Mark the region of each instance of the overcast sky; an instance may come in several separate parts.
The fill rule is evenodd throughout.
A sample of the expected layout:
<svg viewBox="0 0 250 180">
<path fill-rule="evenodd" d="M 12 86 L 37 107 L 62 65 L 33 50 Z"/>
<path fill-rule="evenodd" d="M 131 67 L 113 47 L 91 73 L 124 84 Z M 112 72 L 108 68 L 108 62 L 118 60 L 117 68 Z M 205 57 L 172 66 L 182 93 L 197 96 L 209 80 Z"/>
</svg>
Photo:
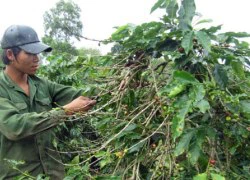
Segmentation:
<svg viewBox="0 0 250 180">
<path fill-rule="evenodd" d="M 82 11 L 81 18 L 83 25 L 83 36 L 95 39 L 107 39 L 115 29 L 112 27 L 123 25 L 128 23 L 139 24 L 159 19 L 163 14 L 159 11 L 150 15 L 150 10 L 151 8 L 157 0 L 74 0 L 80 7 Z M 223 31 L 234 31 L 238 32 L 241 31 L 250 32 L 250 24 L 249 20 L 250 14 L 250 0 L 239 0 L 235 1 L 231 0 L 196 0 L 197 12 L 201 13 L 205 19 L 213 19 L 213 24 L 216 25 L 223 24 Z M 39 36 L 42 37 L 44 32 L 43 25 L 43 13 L 56 5 L 55 4 L 58 0 L 1 0 L 0 3 L 0 37 L 2 37 L 4 30 L 9 26 L 13 24 L 23 24 L 31 26 L 37 31 Z M 77 43 L 77 46 L 97 48 L 101 49 L 103 53 L 109 49 L 103 46 L 99 47 L 97 43 L 83 40 Z"/>
</svg>

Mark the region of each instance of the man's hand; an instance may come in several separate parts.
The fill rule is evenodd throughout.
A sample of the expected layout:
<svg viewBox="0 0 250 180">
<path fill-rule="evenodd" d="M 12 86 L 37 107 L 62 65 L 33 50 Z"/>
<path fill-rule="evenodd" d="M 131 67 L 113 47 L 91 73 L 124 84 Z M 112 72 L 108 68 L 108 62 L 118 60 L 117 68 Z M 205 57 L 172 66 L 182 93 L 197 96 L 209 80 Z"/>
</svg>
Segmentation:
<svg viewBox="0 0 250 180">
<path fill-rule="evenodd" d="M 63 107 L 67 115 L 71 115 L 77 112 L 85 112 L 92 108 L 96 103 L 96 100 L 92 100 L 86 97 L 82 96 L 81 96 L 77 98 L 76 99 L 69 103 L 64 106 Z"/>
</svg>

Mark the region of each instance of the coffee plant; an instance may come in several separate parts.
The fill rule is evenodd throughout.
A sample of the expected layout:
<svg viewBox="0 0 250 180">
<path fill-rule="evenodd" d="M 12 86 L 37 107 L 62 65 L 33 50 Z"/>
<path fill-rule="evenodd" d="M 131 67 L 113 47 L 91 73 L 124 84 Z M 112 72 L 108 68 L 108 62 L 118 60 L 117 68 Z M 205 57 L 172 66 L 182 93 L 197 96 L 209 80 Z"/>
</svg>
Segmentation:
<svg viewBox="0 0 250 180">
<path fill-rule="evenodd" d="M 57 129 L 58 139 L 54 140 L 54 144 L 62 155 L 67 172 L 65 179 L 164 179 L 189 179 L 200 180 L 211 179 L 215 180 L 232 179 L 250 179 L 250 102 L 249 57 L 250 53 L 249 44 L 241 39 L 249 37 L 249 33 L 241 32 L 220 32 L 221 26 L 204 27 L 209 21 L 200 17 L 196 10 L 194 0 L 183 0 L 179 3 L 175 0 L 158 0 L 151 10 L 164 9 L 166 13 L 159 22 L 149 22 L 138 25 L 127 24 L 118 28 L 105 43 L 114 43 L 111 53 L 104 56 L 80 56 L 70 59 L 63 55 L 54 55 L 48 58 L 50 65 L 42 68 L 40 74 L 45 76 L 56 82 L 75 86 L 84 90 L 83 95 L 94 98 L 99 102 L 94 109 L 86 113 L 72 116 Z"/>
</svg>

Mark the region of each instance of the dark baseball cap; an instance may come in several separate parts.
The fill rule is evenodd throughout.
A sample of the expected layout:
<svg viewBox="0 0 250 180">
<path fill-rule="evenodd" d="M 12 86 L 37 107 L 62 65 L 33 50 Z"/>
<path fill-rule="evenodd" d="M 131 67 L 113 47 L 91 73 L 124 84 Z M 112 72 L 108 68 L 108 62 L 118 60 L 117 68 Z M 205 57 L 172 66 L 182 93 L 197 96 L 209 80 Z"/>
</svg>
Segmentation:
<svg viewBox="0 0 250 180">
<path fill-rule="evenodd" d="M 38 38 L 37 34 L 34 29 L 28 26 L 20 25 L 13 25 L 9 27 L 8 27 L 4 33 L 4 34 L 1 41 L 1 45 L 2 49 L 7 49 L 15 47 L 19 47 L 20 48 L 26 52 L 33 54 L 38 54 L 42 52 L 49 52 L 53 49 L 51 47 L 47 45 L 42 43 Z"/>
</svg>

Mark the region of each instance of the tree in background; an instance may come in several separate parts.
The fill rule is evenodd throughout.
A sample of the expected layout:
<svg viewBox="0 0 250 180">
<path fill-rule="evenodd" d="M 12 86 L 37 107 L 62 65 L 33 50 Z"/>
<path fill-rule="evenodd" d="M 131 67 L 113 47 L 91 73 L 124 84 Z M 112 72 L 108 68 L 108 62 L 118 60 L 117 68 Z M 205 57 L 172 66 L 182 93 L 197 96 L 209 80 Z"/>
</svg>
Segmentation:
<svg viewBox="0 0 250 180">
<path fill-rule="evenodd" d="M 82 33 L 82 30 L 83 26 L 81 21 L 80 18 L 81 9 L 80 8 L 77 4 L 72 1 L 68 1 L 60 0 L 56 5 L 55 7 L 50 9 L 50 10 L 45 12 L 44 16 L 44 20 L 45 36 L 42 40 L 46 43 L 50 45 L 54 48 L 53 54 L 62 53 L 68 53 L 72 55 L 76 55 L 78 54 L 76 49 L 73 45 L 73 40 L 75 39 L 79 41 Z"/>
<path fill-rule="evenodd" d="M 89 55 L 98 56 L 102 55 L 99 50 L 90 48 L 83 48 L 77 49 L 74 45 L 74 39 L 79 41 L 82 36 L 82 30 L 83 26 L 80 17 L 81 10 L 79 6 L 72 1 L 68 1 L 60 0 L 56 5 L 44 14 L 44 21 L 45 35 L 42 39 L 44 43 L 49 44 L 53 49 L 52 54 L 45 59 L 50 63 L 50 66 L 45 66 L 41 67 L 39 72 L 41 76 L 45 76 L 56 82 L 65 84 L 70 85 L 78 83 L 77 78 L 74 74 L 75 70 L 87 59 L 83 56 Z M 77 56 L 82 56 L 82 58 L 78 58 Z M 64 76 L 67 74 L 69 76 Z"/>
</svg>

